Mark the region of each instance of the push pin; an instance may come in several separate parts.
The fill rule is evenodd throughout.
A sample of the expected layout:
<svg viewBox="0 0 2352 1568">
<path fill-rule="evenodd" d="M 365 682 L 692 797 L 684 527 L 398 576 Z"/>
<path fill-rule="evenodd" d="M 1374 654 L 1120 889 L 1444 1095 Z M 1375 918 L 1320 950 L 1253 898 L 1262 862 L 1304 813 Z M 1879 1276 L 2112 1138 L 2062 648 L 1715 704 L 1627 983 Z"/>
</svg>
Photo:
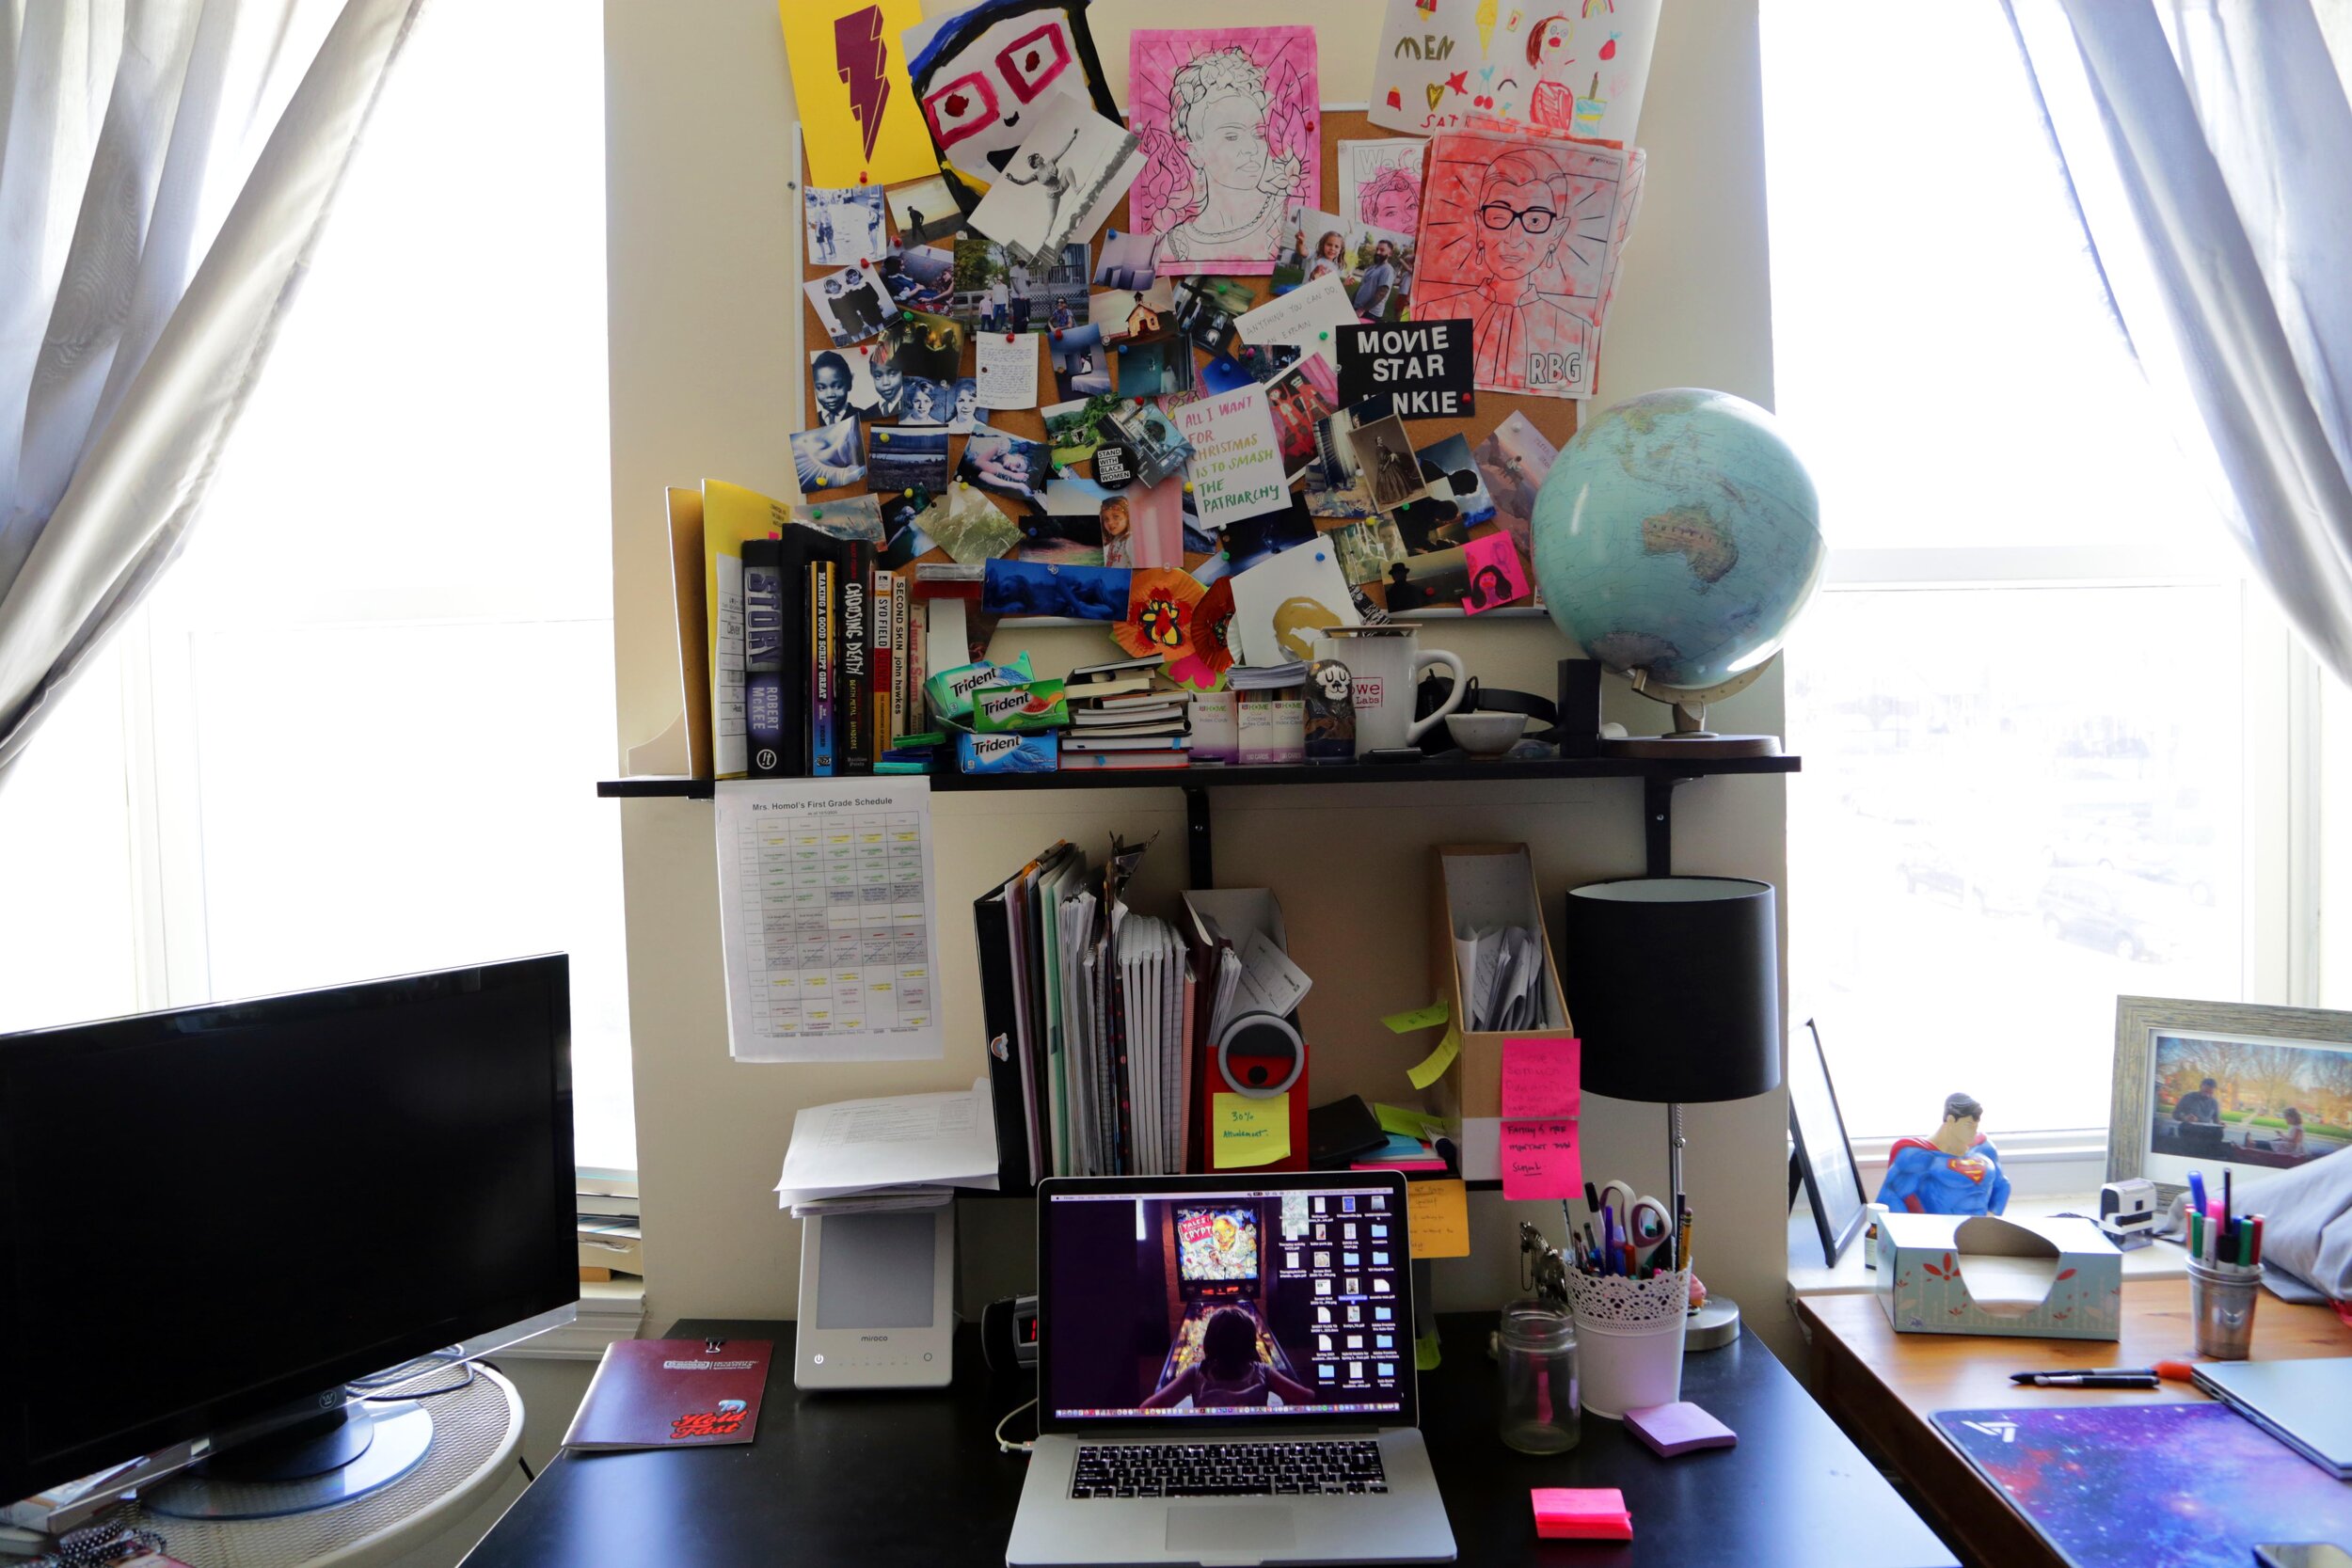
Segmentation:
<svg viewBox="0 0 2352 1568">
<path fill-rule="evenodd" d="M 1015 341 L 1016 334 L 1009 331 L 1005 334 L 1005 341 L 1009 343 Z"/>
</svg>

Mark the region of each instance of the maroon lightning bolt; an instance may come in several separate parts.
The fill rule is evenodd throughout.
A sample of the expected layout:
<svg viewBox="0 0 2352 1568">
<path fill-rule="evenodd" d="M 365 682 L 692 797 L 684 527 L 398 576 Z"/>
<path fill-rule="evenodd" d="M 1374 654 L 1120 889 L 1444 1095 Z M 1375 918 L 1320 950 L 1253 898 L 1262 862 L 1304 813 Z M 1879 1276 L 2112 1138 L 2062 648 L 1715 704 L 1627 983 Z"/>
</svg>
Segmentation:
<svg viewBox="0 0 2352 1568">
<path fill-rule="evenodd" d="M 865 156 L 871 159 L 882 123 L 882 115 L 891 88 L 884 72 L 888 52 L 882 36 L 882 19 L 881 6 L 875 4 L 838 18 L 834 25 L 837 73 L 848 87 L 852 114 L 862 127 Z"/>
</svg>

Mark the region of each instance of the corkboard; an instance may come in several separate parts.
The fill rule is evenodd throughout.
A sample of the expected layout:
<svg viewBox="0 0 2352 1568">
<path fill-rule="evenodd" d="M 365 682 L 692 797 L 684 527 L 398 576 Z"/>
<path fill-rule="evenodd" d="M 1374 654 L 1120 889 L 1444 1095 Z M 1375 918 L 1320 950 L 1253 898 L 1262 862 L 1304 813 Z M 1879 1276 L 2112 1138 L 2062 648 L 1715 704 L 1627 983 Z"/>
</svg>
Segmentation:
<svg viewBox="0 0 2352 1568">
<path fill-rule="evenodd" d="M 1462 434 L 1473 448 L 1515 410 L 1522 413 L 1556 447 L 1565 445 L 1577 429 L 1577 404 L 1575 400 L 1519 396 L 1481 390 L 1476 395 L 1476 414 L 1469 419 L 1418 419 L 1406 421 L 1417 448 L 1424 448 L 1455 434 Z M 1341 140 L 1391 138 L 1398 134 L 1371 125 L 1363 111 L 1326 109 L 1321 123 L 1323 210 L 1335 211 L 1339 189 L 1338 145 Z M 799 341 L 804 414 L 815 407 L 814 388 L 808 366 L 810 353 L 830 344 L 830 335 L 803 293 Z M 982 411 L 984 422 L 1007 433 L 1044 441 L 1043 416 L 1035 408 L 1022 411 Z M 1057 402 L 1051 368 L 1041 342 L 1039 374 L 1040 404 Z M 1248 289 L 1255 303 L 1271 298 L 1270 281 L 1263 277 L 1229 279 Z M 1104 228 L 1122 231 L 1127 228 L 1128 208 L 1123 198 Z M 1014 499 L 984 491 L 991 500 L 1009 515 L 1021 515 Z M 805 267 L 803 281 L 813 281 L 839 269 L 833 267 Z M 975 352 L 968 342 L 961 369 L 962 375 L 975 374 Z M 950 437 L 950 466 L 961 458 L 964 436 Z M 1089 244 L 1089 270 L 1099 259 L 1101 234 Z M 1384 597 L 1385 584 L 1372 584 L 1366 590 L 1376 599 Z M 867 492 L 861 486 L 825 495 L 852 496 Z M 1473 531 L 1479 535 L 1494 531 L 1499 525 L 1487 523 Z M 947 560 L 945 550 L 934 550 L 925 560 Z M 1194 348 L 1195 369 L 1208 356 Z M 1091 478 L 1090 461 L 1074 471 Z M 804 185 L 809 174 L 803 154 L 801 172 Z M 1198 564 L 1204 557 L 1192 556 L 1186 564 Z M 949 249 L 953 240 L 933 243 Z"/>
</svg>

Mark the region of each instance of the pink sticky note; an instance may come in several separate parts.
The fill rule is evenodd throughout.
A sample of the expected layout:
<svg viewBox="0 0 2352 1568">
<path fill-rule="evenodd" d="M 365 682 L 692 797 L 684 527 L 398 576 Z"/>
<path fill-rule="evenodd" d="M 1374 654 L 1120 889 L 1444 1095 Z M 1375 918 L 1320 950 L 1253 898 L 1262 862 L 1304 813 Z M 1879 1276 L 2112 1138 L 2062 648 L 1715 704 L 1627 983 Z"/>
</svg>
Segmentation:
<svg viewBox="0 0 2352 1568">
<path fill-rule="evenodd" d="M 1528 597 L 1532 590 L 1517 546 L 1507 531 L 1500 531 L 1471 540 L 1465 547 L 1465 562 L 1471 587 L 1461 602 L 1466 613 L 1476 614 Z"/>
<path fill-rule="evenodd" d="M 1503 1196 L 1508 1200 L 1569 1198 L 1582 1196 L 1582 1180 L 1577 1122 L 1571 1119 L 1507 1120 L 1501 1123 L 1499 1161 L 1501 1166 Z"/>
<path fill-rule="evenodd" d="M 1502 1050 L 1500 1085 L 1501 1117 L 1513 1119 L 1575 1117 L 1581 1115 L 1581 1041 L 1577 1039 L 1505 1037 Z"/>
<path fill-rule="evenodd" d="M 1538 1536 L 1549 1539 L 1631 1539 L 1631 1517 L 1625 1504 L 1621 1488 L 1530 1488 Z"/>
</svg>

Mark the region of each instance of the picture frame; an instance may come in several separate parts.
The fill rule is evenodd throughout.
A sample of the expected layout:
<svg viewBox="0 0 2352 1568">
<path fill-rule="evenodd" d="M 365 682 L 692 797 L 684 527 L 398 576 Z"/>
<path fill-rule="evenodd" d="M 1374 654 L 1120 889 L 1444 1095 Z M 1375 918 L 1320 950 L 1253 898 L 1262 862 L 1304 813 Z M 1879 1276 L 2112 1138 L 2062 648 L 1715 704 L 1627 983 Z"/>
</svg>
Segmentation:
<svg viewBox="0 0 2352 1568">
<path fill-rule="evenodd" d="M 1835 1269 L 1845 1251 L 1865 1229 L 1867 1222 L 1867 1196 L 1845 1128 L 1816 1021 L 1807 1018 L 1805 1026 L 1811 1045 L 1792 1040 L 1788 1055 L 1789 1128 L 1794 1146 L 1794 1163 L 1809 1200 L 1822 1249 L 1824 1265 Z"/>
<path fill-rule="evenodd" d="M 2209 1187 L 2217 1187 L 2221 1170 L 2243 1170 L 2252 1177 L 2297 1166 L 2352 1143 L 2352 1012 L 2126 995 L 2119 996 L 2106 1180 L 2150 1179 L 2166 1205 L 2185 1189 L 2191 1169 L 2203 1173 Z"/>
</svg>

